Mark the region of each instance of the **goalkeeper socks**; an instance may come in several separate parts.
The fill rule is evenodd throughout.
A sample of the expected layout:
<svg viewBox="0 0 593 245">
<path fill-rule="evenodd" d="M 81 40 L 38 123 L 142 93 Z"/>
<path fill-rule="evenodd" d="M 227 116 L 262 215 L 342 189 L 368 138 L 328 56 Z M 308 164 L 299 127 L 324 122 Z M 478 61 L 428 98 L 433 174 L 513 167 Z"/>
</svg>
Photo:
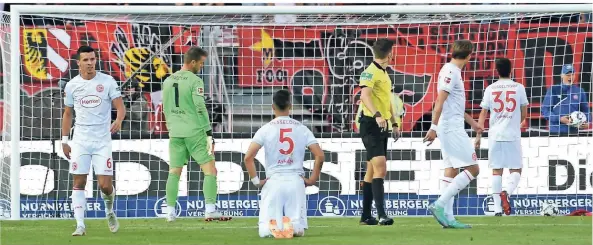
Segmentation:
<svg viewBox="0 0 593 245">
<path fill-rule="evenodd" d="M 108 195 L 104 193 L 101 190 L 101 195 L 104 200 L 105 206 L 105 210 L 106 214 L 114 212 L 113 211 L 113 207 L 115 195 L 115 189 L 113 186 L 111 194 Z"/>
<path fill-rule="evenodd" d="M 71 195 L 74 214 L 74 218 L 75 218 L 77 223 L 77 227 L 81 226 L 85 227 L 84 221 L 86 205 L 86 200 L 85 191 L 81 189 L 74 189 L 72 192 L 72 197 Z"/>
<path fill-rule="evenodd" d="M 492 189 L 493 195 L 492 193 L 494 204 L 494 212 L 497 213 L 502 213 L 502 206 L 500 193 L 502 192 L 502 176 L 500 175 L 493 175 L 492 178 Z"/>
<path fill-rule="evenodd" d="M 386 217 L 386 215 L 384 207 L 384 180 L 380 178 L 374 178 L 372 181 L 372 187 L 373 199 L 374 199 L 378 215 L 378 217 L 383 218 L 381 217 Z"/>
<path fill-rule="evenodd" d="M 203 193 L 205 198 L 206 208 L 206 212 L 214 212 L 215 208 L 214 207 L 215 202 L 216 204 L 217 196 L 217 177 L 214 175 L 205 175 L 204 179 L 203 188 Z M 211 211 L 208 210 L 210 209 Z"/>
<path fill-rule="evenodd" d="M 455 219 L 454 216 L 453 211 L 454 197 L 450 199 L 445 207 L 445 214 L 446 218 L 450 221 L 452 221 Z M 446 177 L 442 177 L 440 181 L 440 184 L 441 194 L 443 194 L 448 186 L 449 186 L 453 179 L 454 178 Z"/>
<path fill-rule="evenodd" d="M 475 178 L 468 170 L 464 170 L 456 176 L 453 180 L 441 195 L 436 202 L 437 205 L 441 207 L 446 207 L 451 198 L 455 196 L 457 194 L 471 182 Z"/>
<path fill-rule="evenodd" d="M 180 176 L 172 173 L 169 173 L 169 174 L 166 185 L 166 201 L 169 208 L 169 212 L 170 212 L 174 211 L 177 203 L 178 194 L 179 190 L 179 184 Z"/>
<path fill-rule="evenodd" d="M 515 191 L 519 183 L 521 176 L 522 175 L 518 172 L 512 172 L 509 177 L 508 180 L 507 192 L 510 196 Z"/>
<path fill-rule="evenodd" d="M 364 182 L 364 180 L 362 184 L 363 194 L 363 200 L 362 207 L 363 205 L 362 217 L 361 221 L 363 221 L 372 216 L 371 209 L 372 209 L 373 193 L 372 183 Z"/>
</svg>

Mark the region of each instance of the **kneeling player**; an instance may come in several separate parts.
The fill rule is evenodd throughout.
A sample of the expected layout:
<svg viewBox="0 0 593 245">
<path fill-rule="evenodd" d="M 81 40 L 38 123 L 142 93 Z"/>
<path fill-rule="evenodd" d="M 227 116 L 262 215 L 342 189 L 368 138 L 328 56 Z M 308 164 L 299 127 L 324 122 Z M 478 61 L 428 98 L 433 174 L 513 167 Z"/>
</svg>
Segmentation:
<svg viewBox="0 0 593 245">
<path fill-rule="evenodd" d="M 289 117 L 291 106 L 290 100 L 291 96 L 287 90 L 280 90 L 274 94 L 272 107 L 276 118 L 260 128 L 256 133 L 244 159 L 252 183 L 256 186 L 262 188 L 259 219 L 259 237 L 291 238 L 304 235 L 304 230 L 308 228 L 307 224 L 305 187 L 316 183 L 319 177 L 324 158 L 324 154 L 312 133 L 309 129 L 298 121 Z M 267 179 L 260 180 L 257 175 L 254 160 L 257 153 L 262 146 L 265 150 L 265 168 Z M 315 158 L 314 170 L 310 178 L 304 178 L 303 164 L 305 152 L 307 148 L 311 151 Z"/>
<path fill-rule="evenodd" d="M 521 173 L 522 165 L 521 133 L 520 124 L 525 120 L 528 102 L 525 89 L 523 85 L 510 79 L 511 67 L 510 59 L 504 58 L 496 60 L 496 66 L 500 79 L 486 88 L 483 101 L 481 103 L 482 110 L 479 119 L 479 124 L 483 127 L 487 115 L 490 110 L 489 151 L 489 156 L 490 166 L 493 170 L 492 186 L 495 211 L 495 216 L 502 216 L 503 210 L 506 215 L 511 215 L 511 208 L 508 195 L 514 192 L 519 182 Z M 509 181 L 507 187 L 507 191 L 502 191 L 502 176 L 504 168 L 508 168 L 510 172 Z M 480 141 L 481 135 L 478 134 L 476 140 L 476 148 L 480 148 Z M 521 110 L 516 110 L 519 104 Z"/>
</svg>

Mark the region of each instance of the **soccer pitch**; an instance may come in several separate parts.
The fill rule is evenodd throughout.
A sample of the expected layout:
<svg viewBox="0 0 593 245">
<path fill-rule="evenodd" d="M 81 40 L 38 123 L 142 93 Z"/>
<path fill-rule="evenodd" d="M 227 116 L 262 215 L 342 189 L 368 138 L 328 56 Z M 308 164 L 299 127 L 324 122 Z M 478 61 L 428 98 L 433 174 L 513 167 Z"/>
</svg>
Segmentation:
<svg viewBox="0 0 593 245">
<path fill-rule="evenodd" d="M 122 219 L 120 231 L 114 235 L 109 232 L 105 220 L 100 219 L 86 220 L 87 235 L 83 237 L 73 237 L 69 235 L 75 230 L 75 222 L 71 220 L 7 221 L 1 222 L 1 245 L 22 244 L 108 244 L 112 245 L 123 244 L 369 244 L 532 244 L 592 244 L 592 217 L 536 217 L 461 217 L 460 220 L 473 225 L 472 229 L 461 230 L 443 229 L 431 217 L 409 218 L 396 216 L 394 226 L 358 226 L 358 218 L 309 218 L 309 228 L 304 237 L 288 240 L 264 239 L 258 237 L 257 219 L 253 218 L 238 219 L 228 222 L 218 222 L 206 223 L 199 219 L 179 219 L 173 223 L 166 223 L 164 219 Z"/>
</svg>

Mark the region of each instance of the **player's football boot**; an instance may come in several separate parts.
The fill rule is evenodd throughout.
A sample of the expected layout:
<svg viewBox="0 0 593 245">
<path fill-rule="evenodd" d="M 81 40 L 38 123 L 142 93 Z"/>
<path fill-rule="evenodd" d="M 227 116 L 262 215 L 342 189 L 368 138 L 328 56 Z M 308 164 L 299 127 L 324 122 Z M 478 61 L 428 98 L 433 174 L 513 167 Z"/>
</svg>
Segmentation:
<svg viewBox="0 0 593 245">
<path fill-rule="evenodd" d="M 167 214 L 166 217 L 166 221 L 169 222 L 174 222 L 176 219 L 176 212 L 171 212 Z"/>
<path fill-rule="evenodd" d="M 277 239 L 281 239 L 292 238 L 294 234 L 293 233 L 292 225 L 293 224 L 288 224 L 289 227 L 285 227 L 285 229 L 288 228 L 290 229 L 290 234 L 284 230 L 279 229 L 277 225 L 277 221 L 275 219 L 271 219 L 269 225 L 270 231 L 273 236 Z M 285 224 L 284 223 L 285 219 L 284 218 L 286 217 L 283 217 L 283 226 L 287 225 Z M 288 219 L 289 223 L 290 223 L 290 219 Z"/>
<path fill-rule="evenodd" d="M 501 202 L 504 214 L 508 216 L 511 214 L 511 207 L 508 193 L 506 192 L 508 191 L 502 191 L 500 194 Z"/>
<path fill-rule="evenodd" d="M 205 220 L 206 222 L 215 221 L 229 221 L 233 218 L 231 217 L 223 216 L 219 211 L 215 211 L 213 212 L 207 212 L 205 215 Z"/>
<path fill-rule="evenodd" d="M 77 226 L 76 230 L 72 233 L 72 236 L 82 236 L 86 235 L 86 228 L 83 226 Z"/>
<path fill-rule="evenodd" d="M 373 217 L 369 217 L 371 218 L 365 218 L 367 219 L 361 218 L 361 220 L 359 224 L 362 225 L 378 225 L 378 223 L 379 223 L 377 219 Z"/>
<path fill-rule="evenodd" d="M 446 227 L 448 227 L 448 222 L 445 213 L 444 208 L 437 205 L 435 204 L 437 203 L 433 203 L 429 205 L 428 210 L 431 212 L 433 216 L 441 226 Z"/>
<path fill-rule="evenodd" d="M 444 228 L 461 229 L 467 229 L 471 228 L 471 226 L 466 224 L 464 224 L 456 220 L 453 220 L 448 222 L 448 226 Z"/>
<path fill-rule="evenodd" d="M 283 228 L 284 238 L 293 238 L 294 234 L 294 228 L 293 226 L 290 218 L 286 216 L 284 216 L 282 222 L 283 220 Z"/>
<path fill-rule="evenodd" d="M 502 216 L 502 214 L 500 211 L 499 213 L 495 213 L 494 217 L 495 216 Z"/>
<path fill-rule="evenodd" d="M 394 220 L 392 218 L 386 217 L 380 217 L 378 223 L 378 225 L 382 226 L 386 226 L 387 224 L 387 226 L 392 225 L 394 224 Z"/>
<path fill-rule="evenodd" d="M 113 212 L 106 214 L 108 221 L 108 225 L 109 229 L 112 233 L 116 233 L 118 231 L 119 227 L 119 223 L 116 216 L 114 212 Z"/>
</svg>

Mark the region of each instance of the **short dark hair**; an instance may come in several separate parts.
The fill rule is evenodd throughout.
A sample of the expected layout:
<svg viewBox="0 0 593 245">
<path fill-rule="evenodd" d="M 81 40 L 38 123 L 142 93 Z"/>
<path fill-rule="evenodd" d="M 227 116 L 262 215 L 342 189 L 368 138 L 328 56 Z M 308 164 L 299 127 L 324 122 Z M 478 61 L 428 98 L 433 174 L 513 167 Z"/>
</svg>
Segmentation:
<svg viewBox="0 0 593 245">
<path fill-rule="evenodd" d="M 200 61 L 202 57 L 206 57 L 209 55 L 208 54 L 204 49 L 197 47 L 191 47 L 184 55 L 184 63 L 187 64 L 191 63 L 191 61 Z"/>
<path fill-rule="evenodd" d="M 458 40 L 454 42 L 452 46 L 452 58 L 455 59 L 466 59 L 469 55 L 473 53 L 473 45 L 471 41 L 469 40 Z"/>
<path fill-rule="evenodd" d="M 512 67 L 511 62 L 508 58 L 497 58 L 495 62 L 496 69 L 499 75 L 499 77 L 510 77 Z"/>
<path fill-rule="evenodd" d="M 92 47 L 88 46 L 80 46 L 77 51 L 77 59 L 80 59 L 82 53 L 92 53 L 90 52 L 94 53 L 95 51 Z"/>
<path fill-rule="evenodd" d="M 381 38 L 376 41 L 373 46 L 373 50 L 375 58 L 380 59 L 388 58 L 386 57 L 392 52 L 392 48 L 395 42 L 386 38 Z"/>
<path fill-rule="evenodd" d="M 273 98 L 273 103 L 279 111 L 280 110 L 285 110 L 290 106 L 291 102 L 290 103 L 291 97 L 290 91 L 282 89 L 284 90 L 280 90 L 274 93 Z"/>
</svg>

